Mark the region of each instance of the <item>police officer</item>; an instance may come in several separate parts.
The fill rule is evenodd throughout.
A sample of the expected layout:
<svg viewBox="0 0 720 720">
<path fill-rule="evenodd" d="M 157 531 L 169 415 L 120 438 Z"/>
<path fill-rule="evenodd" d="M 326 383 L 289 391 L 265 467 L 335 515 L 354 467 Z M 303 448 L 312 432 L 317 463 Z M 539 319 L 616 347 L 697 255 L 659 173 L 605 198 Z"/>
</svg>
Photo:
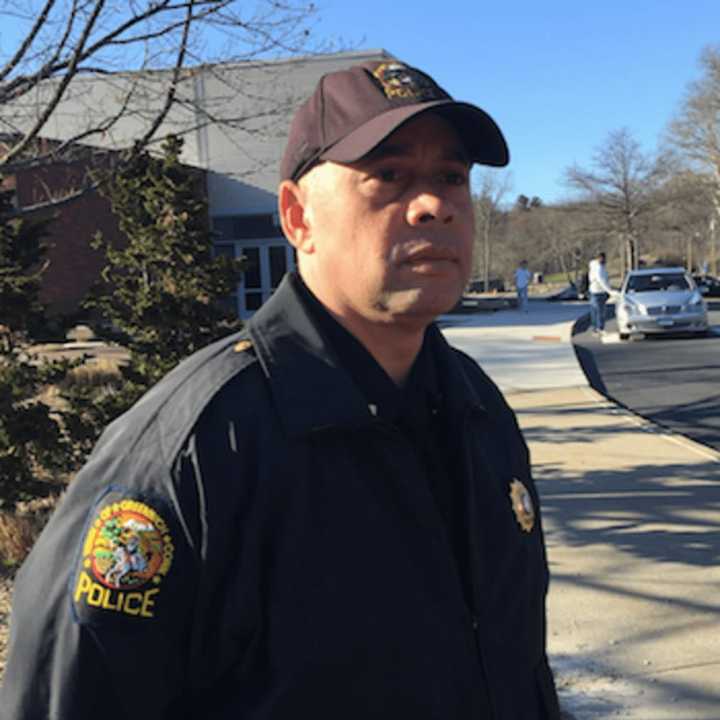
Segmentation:
<svg viewBox="0 0 720 720">
<path fill-rule="evenodd" d="M 283 231 L 297 251 L 299 274 L 290 275 L 243 331 L 191 356 L 107 429 L 19 573 L 16 584 L 9 659 L 0 699 L 3 720 L 113 718 L 291 719 L 558 720 L 557 698 L 545 651 L 545 607 L 548 573 L 536 491 L 530 474 L 528 452 L 513 414 L 494 385 L 471 359 L 448 345 L 432 320 L 455 304 L 470 276 L 474 221 L 468 174 L 473 163 L 503 166 L 509 161 L 505 140 L 493 120 L 478 107 L 455 101 L 426 74 L 397 61 L 369 63 L 326 75 L 294 118 L 281 168 L 279 208 Z"/>
</svg>

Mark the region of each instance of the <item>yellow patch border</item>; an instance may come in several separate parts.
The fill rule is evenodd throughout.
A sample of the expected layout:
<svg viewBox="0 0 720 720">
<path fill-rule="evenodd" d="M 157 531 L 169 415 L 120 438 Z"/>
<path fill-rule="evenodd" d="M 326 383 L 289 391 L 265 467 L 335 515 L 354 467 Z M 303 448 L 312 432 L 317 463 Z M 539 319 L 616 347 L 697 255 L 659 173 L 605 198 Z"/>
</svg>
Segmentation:
<svg viewBox="0 0 720 720">
<path fill-rule="evenodd" d="M 82 550 L 82 566 L 78 574 L 73 595 L 75 603 L 131 616 L 154 617 L 154 606 L 163 580 L 169 572 L 172 565 L 175 548 L 168 525 L 159 513 L 146 503 L 133 499 L 126 498 L 108 503 L 98 511 L 86 535 Z M 98 548 L 103 548 L 107 552 L 116 551 L 119 545 L 103 535 L 103 530 L 111 519 L 129 515 L 132 520 L 146 522 L 152 530 L 145 531 L 152 535 L 148 541 L 151 545 L 150 566 L 147 570 L 147 576 L 125 587 L 120 584 L 109 582 L 107 578 L 108 571 L 99 574 L 96 565 Z M 134 529 L 127 521 L 122 529 L 130 528 L 130 537 Z M 142 557 L 147 563 L 148 559 L 144 553 Z"/>
</svg>

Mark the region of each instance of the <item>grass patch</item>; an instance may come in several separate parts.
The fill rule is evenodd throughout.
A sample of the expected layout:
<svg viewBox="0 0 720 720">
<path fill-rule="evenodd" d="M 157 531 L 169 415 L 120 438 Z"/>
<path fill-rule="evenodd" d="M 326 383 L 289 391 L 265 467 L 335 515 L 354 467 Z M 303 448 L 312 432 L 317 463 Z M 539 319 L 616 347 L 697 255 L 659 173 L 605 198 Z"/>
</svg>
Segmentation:
<svg viewBox="0 0 720 720">
<path fill-rule="evenodd" d="M 22 563 L 34 544 L 52 512 L 60 499 L 60 495 L 44 498 L 25 503 L 19 503 L 14 512 L 0 511 L 0 562 L 6 571 L 11 571 L 15 569 Z"/>
<path fill-rule="evenodd" d="M 80 365 L 70 370 L 67 374 L 63 382 L 63 386 L 68 387 L 101 387 L 115 384 L 121 376 L 120 369 L 121 362 L 114 358 L 101 357 L 91 359 Z"/>
</svg>

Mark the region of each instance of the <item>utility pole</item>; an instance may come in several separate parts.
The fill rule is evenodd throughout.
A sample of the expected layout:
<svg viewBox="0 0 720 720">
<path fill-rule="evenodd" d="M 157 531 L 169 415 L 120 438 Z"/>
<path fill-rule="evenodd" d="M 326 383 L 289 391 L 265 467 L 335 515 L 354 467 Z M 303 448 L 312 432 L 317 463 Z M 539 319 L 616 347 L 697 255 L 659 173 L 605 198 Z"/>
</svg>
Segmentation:
<svg viewBox="0 0 720 720">
<path fill-rule="evenodd" d="M 710 261 L 711 273 L 713 276 L 717 276 L 718 270 L 717 261 L 718 259 L 717 255 L 716 226 L 716 213 L 714 212 L 710 216 L 709 227 L 710 253 Z"/>
<path fill-rule="evenodd" d="M 693 235 L 688 234 L 687 237 L 686 265 L 686 269 L 688 273 L 692 273 L 693 253 Z M 697 236 L 697 233 L 694 234 Z"/>
</svg>

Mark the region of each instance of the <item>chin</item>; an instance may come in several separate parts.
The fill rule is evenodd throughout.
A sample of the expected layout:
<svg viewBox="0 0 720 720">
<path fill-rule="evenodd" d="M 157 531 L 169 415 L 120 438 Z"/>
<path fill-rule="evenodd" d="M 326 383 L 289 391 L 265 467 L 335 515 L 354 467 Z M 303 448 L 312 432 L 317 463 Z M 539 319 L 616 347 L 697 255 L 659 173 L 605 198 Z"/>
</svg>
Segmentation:
<svg viewBox="0 0 720 720">
<path fill-rule="evenodd" d="M 435 317 L 451 310 L 456 304 L 463 293 L 459 290 L 455 289 L 444 292 L 432 291 L 426 288 L 415 288 L 391 293 L 388 297 L 385 306 L 393 317 L 417 318 L 427 323 L 431 322 Z"/>
</svg>

